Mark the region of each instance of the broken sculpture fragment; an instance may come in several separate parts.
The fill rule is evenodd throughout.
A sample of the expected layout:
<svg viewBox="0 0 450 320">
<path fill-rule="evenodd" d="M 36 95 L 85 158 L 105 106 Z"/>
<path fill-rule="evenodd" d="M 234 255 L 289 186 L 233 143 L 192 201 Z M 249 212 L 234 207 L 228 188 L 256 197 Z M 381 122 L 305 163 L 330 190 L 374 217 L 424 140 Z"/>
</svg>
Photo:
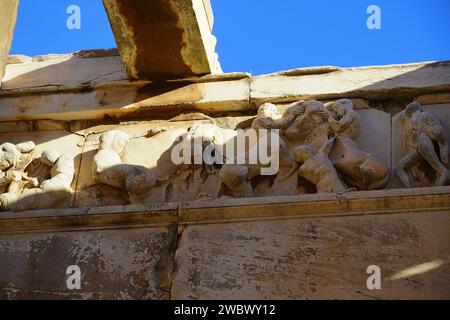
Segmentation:
<svg viewBox="0 0 450 320">
<path fill-rule="evenodd" d="M 420 102 L 413 102 L 407 106 L 403 112 L 403 119 L 405 126 L 403 134 L 403 144 L 407 153 L 395 166 L 395 173 L 405 188 L 418 187 L 423 186 L 423 178 L 418 179 L 414 179 L 414 176 L 424 177 L 429 170 L 435 176 L 433 186 L 443 186 L 449 181 L 449 150 L 448 141 L 442 125 L 439 120 L 432 114 L 423 110 Z M 421 162 L 425 162 L 426 166 L 420 166 Z"/>
<path fill-rule="evenodd" d="M 0 209 L 3 211 L 19 211 L 65 207 L 69 207 L 73 191 L 71 186 L 74 176 L 74 160 L 71 156 L 59 154 L 56 150 L 50 150 L 44 151 L 39 157 L 35 158 L 30 154 L 35 148 L 35 144 L 32 141 L 15 145 L 10 143 L 6 143 L 0 146 L 1 152 L 0 158 L 1 168 L 1 188 L 3 193 L 0 196 Z M 31 172 L 34 163 L 39 162 L 39 172 Z M 40 176 L 40 179 L 34 176 Z"/>
</svg>

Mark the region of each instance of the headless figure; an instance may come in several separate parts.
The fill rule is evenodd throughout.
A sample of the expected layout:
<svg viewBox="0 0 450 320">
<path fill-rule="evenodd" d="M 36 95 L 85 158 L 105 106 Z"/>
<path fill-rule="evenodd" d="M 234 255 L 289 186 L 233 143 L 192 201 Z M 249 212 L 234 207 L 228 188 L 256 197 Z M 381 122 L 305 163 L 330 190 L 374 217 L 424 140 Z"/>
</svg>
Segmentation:
<svg viewBox="0 0 450 320">
<path fill-rule="evenodd" d="M 407 106 L 404 112 L 406 120 L 405 127 L 404 136 L 408 152 L 396 165 L 395 172 L 397 176 L 404 186 L 409 188 L 414 187 L 413 183 L 406 171 L 408 169 L 422 159 L 426 161 L 435 171 L 438 174 L 433 186 L 444 186 L 447 182 L 449 178 L 449 172 L 447 168 L 449 164 L 449 156 L 448 141 L 441 123 L 430 113 L 423 111 L 420 102 L 413 102 Z M 439 149 L 439 155 L 437 154 L 434 144 L 435 142 Z"/>
<path fill-rule="evenodd" d="M 315 185 L 318 193 L 333 193 L 344 192 L 346 188 L 340 179 L 333 165 L 329 159 L 328 154 L 332 147 L 334 141 L 331 138 L 324 147 L 317 152 L 315 152 L 314 148 L 309 145 L 304 145 L 295 149 L 294 154 L 295 161 L 296 161 L 300 164 L 299 175 L 306 179 Z"/>
<path fill-rule="evenodd" d="M 101 135 L 99 149 L 94 159 L 92 168 L 94 179 L 97 183 L 102 183 L 123 190 L 127 191 L 130 198 L 130 203 L 141 203 L 144 198 L 148 196 L 157 184 L 157 177 L 146 167 L 135 165 L 123 164 L 120 155 L 128 143 L 129 139 L 127 134 L 120 131 L 112 130 Z"/>
<path fill-rule="evenodd" d="M 361 190 L 368 190 L 381 189 L 387 185 L 389 176 L 389 170 L 387 166 L 370 153 L 360 150 L 355 142 L 359 136 L 360 132 L 360 120 L 358 114 L 354 111 L 352 101 L 348 99 L 343 99 L 335 101 L 330 108 L 333 116 L 328 119 L 331 127 L 336 136 L 336 143 L 335 147 L 338 153 L 343 156 L 337 158 L 333 163 L 337 170 L 343 175 L 346 182 L 350 185 L 356 187 Z"/>
</svg>

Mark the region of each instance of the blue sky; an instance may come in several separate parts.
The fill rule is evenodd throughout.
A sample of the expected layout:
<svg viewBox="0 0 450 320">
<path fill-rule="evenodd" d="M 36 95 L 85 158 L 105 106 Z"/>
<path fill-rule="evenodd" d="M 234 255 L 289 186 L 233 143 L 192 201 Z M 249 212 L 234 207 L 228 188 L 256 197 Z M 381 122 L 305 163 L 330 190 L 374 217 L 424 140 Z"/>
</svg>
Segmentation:
<svg viewBox="0 0 450 320">
<path fill-rule="evenodd" d="M 215 14 L 215 28 L 214 33 L 218 39 L 218 51 L 224 72 L 243 71 L 260 74 L 301 67 L 325 65 L 350 66 L 375 65 L 437 60 L 450 60 L 450 0 L 282 0 L 211 0 Z M 116 46 L 101 0 L 21 0 L 15 36 L 11 53 L 33 55 L 52 53 L 67 53 L 83 49 L 110 48 Z M 370 4 L 378 5 L 381 10 L 382 30 L 369 30 L 365 24 L 369 15 L 365 12 Z M 68 30 L 65 22 L 69 16 L 66 12 L 67 7 L 74 4 L 81 7 L 81 30 Z"/>
</svg>

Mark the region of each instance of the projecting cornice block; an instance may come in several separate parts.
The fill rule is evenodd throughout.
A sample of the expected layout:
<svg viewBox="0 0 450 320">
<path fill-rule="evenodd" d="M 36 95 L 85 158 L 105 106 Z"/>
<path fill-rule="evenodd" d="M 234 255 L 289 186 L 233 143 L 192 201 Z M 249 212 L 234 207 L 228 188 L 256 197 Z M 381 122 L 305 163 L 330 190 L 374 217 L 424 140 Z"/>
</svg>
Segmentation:
<svg viewBox="0 0 450 320">
<path fill-rule="evenodd" d="M 172 79 L 188 76 L 220 73 L 221 69 L 215 51 L 216 38 L 211 34 L 213 22 L 211 6 L 208 0 L 103 0 L 118 46 L 121 58 L 130 79 Z"/>
</svg>

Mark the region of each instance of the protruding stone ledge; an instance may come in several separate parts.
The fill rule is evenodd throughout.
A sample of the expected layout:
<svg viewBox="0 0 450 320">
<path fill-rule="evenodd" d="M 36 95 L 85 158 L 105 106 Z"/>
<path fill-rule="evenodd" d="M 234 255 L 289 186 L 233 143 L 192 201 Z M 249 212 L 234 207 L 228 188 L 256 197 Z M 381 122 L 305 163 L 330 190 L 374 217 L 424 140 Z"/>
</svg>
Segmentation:
<svg viewBox="0 0 450 320">
<path fill-rule="evenodd" d="M 100 119 L 131 118 L 171 115 L 185 111 L 199 110 L 204 111 L 235 111 L 248 109 L 249 103 L 249 80 L 245 78 L 240 80 L 195 83 L 188 81 L 184 82 L 158 83 L 127 83 L 122 85 L 95 87 L 86 87 L 80 91 L 70 91 L 54 92 L 40 95 L 0 96 L 0 121 L 37 120 L 41 119 L 60 120 Z"/>
<path fill-rule="evenodd" d="M 220 73 L 221 71 L 215 51 L 216 38 L 211 35 L 213 20 L 211 6 L 205 6 L 210 0 L 103 0 L 119 49 L 122 59 L 130 79 L 170 79 L 188 76 L 215 73 Z"/>
<path fill-rule="evenodd" d="M 25 56 L 14 56 L 10 57 L 3 80 L 2 93 L 26 92 L 28 89 L 30 93 L 40 88 L 43 91 L 47 91 L 51 88 L 56 88 L 62 90 L 66 87 L 77 87 L 82 90 L 82 87 L 88 84 L 92 85 L 108 83 L 112 84 L 116 82 L 127 80 L 127 75 L 118 55 L 114 55 L 114 51 L 104 50 L 91 50 L 68 54 L 39 56 L 27 59 Z"/>
<path fill-rule="evenodd" d="M 436 94 L 433 94 L 423 95 L 416 98 L 417 101 L 424 105 L 442 104 L 446 103 L 450 103 L 450 93 L 440 93 Z"/>
<path fill-rule="evenodd" d="M 180 224 L 202 224 L 235 222 L 240 221 L 298 219 L 322 218 L 342 216 L 390 214 L 399 213 L 408 213 L 426 211 L 444 211 L 450 209 L 450 187 L 403 189 L 344 193 L 340 194 L 320 194 L 293 196 L 283 196 L 260 198 L 228 199 L 219 199 L 211 201 L 180 203 Z"/>
<path fill-rule="evenodd" d="M 252 77 L 245 73 L 235 73 L 215 75 L 197 76 L 161 82 L 153 82 L 144 80 L 128 81 L 118 58 L 113 56 L 95 57 L 90 59 L 74 58 L 64 58 L 62 63 L 66 71 L 53 73 L 46 71 L 59 69 L 57 60 L 9 65 L 4 88 L 0 92 L 0 121 L 37 120 L 41 119 L 62 120 L 125 118 L 168 115 L 189 111 L 227 112 L 232 111 L 255 110 L 263 102 L 287 103 L 303 99 L 314 99 L 326 101 L 341 98 L 365 99 L 380 105 L 392 100 L 402 100 L 394 109 L 398 111 L 415 98 L 421 96 L 419 99 L 433 99 L 433 103 L 442 103 L 447 101 L 450 90 L 450 62 L 423 63 L 377 67 L 344 68 L 326 67 L 297 69 L 265 76 Z M 69 70 L 75 72 L 80 77 L 67 80 Z M 95 64 L 99 65 L 85 75 L 78 71 L 91 68 Z M 355 104 L 355 108 L 367 108 L 367 103 Z M 49 67 L 35 67 L 36 63 L 42 66 L 49 64 Z M 17 76 L 13 77 L 15 71 Z"/>
<path fill-rule="evenodd" d="M 83 230 L 121 229 L 143 227 L 157 227 L 176 223 L 180 226 L 194 224 L 217 224 L 235 222 L 298 219 L 319 219 L 332 217 L 391 214 L 404 214 L 422 212 L 439 212 L 450 213 L 450 187 L 406 189 L 361 192 L 354 192 L 342 194 L 322 194 L 291 196 L 277 196 L 262 198 L 248 198 L 238 199 L 226 198 L 189 202 L 157 204 L 149 206 L 134 205 L 106 207 L 62 209 L 33 211 L 14 213 L 6 212 L 0 214 L 0 234 L 30 233 L 43 232 L 61 232 Z"/>
<path fill-rule="evenodd" d="M 44 210 L 39 210 L 16 213 L 5 212 L 0 214 L 0 234 L 19 233 L 53 232 L 105 230 L 108 229 L 125 229 L 145 227 L 157 227 L 169 225 L 177 222 L 178 218 L 178 204 L 174 203 L 168 203 L 164 204 L 157 204 L 150 206 L 136 205 L 105 207 L 62 209 Z"/>
<path fill-rule="evenodd" d="M 325 67 L 297 69 L 263 76 L 252 77 L 251 84 L 251 101 L 258 105 L 264 102 L 290 102 L 301 99 L 317 99 L 321 100 L 333 98 L 362 98 L 378 100 L 386 100 L 390 98 L 411 98 L 418 95 L 436 92 L 444 92 L 450 90 L 450 61 L 430 62 L 394 65 L 347 68 Z"/>
</svg>

